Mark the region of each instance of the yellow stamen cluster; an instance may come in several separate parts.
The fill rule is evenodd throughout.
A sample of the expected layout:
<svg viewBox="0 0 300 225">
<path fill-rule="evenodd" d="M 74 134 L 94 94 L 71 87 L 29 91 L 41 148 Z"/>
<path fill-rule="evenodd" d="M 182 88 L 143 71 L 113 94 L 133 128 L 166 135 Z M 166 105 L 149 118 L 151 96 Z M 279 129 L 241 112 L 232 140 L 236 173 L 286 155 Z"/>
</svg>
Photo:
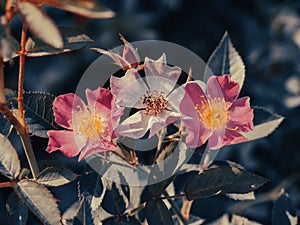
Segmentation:
<svg viewBox="0 0 300 225">
<path fill-rule="evenodd" d="M 200 122 L 202 122 L 206 128 L 212 130 L 216 130 L 222 127 L 226 127 L 226 123 L 230 120 L 230 115 L 228 111 L 228 109 L 231 103 L 227 102 L 226 102 L 224 98 L 210 98 L 212 97 L 205 98 L 205 96 L 201 96 L 201 100 L 200 105 L 198 104 L 195 105 L 195 109 L 198 113 L 200 118 Z"/>
<path fill-rule="evenodd" d="M 72 128 L 76 135 L 77 134 L 83 135 L 86 139 L 97 139 L 102 132 L 103 130 L 103 125 L 101 119 L 100 113 L 96 111 L 95 112 L 91 112 L 88 108 L 87 106 L 85 110 L 82 110 L 78 105 L 78 108 L 80 108 L 79 112 L 73 113 L 72 122 Z"/>
<path fill-rule="evenodd" d="M 168 102 L 165 98 L 162 92 L 155 91 L 157 90 L 151 91 L 149 90 L 144 96 L 142 100 L 143 104 L 145 105 L 145 109 L 146 113 L 152 115 L 156 116 L 160 113 L 167 108 Z"/>
</svg>

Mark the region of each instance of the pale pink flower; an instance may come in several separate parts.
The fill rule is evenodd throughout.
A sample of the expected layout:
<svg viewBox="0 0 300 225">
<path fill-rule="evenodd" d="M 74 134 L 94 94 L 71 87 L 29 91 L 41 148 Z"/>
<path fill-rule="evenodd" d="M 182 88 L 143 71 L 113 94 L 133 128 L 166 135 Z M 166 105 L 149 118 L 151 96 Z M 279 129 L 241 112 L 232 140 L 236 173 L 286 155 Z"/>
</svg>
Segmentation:
<svg viewBox="0 0 300 225">
<path fill-rule="evenodd" d="M 245 97 L 237 99 L 238 94 L 240 89 L 238 83 L 231 81 L 229 75 L 224 75 L 222 76 L 214 76 L 210 77 L 207 83 L 207 87 L 202 81 L 196 81 L 188 82 L 185 86 L 186 93 L 180 105 L 180 110 L 182 114 L 182 120 L 188 131 L 186 142 L 191 147 L 197 147 L 202 145 L 208 140 L 209 149 L 218 149 L 224 146 L 241 142 L 248 141 L 240 132 L 247 132 L 253 129 L 253 109 L 250 108 L 249 97 Z"/>
<path fill-rule="evenodd" d="M 150 131 L 149 138 L 155 134 L 162 128 L 178 120 L 180 116 L 179 111 L 179 104 L 184 94 L 184 88 L 177 88 L 174 90 L 177 81 L 181 73 L 181 69 L 178 67 L 171 67 L 166 64 L 166 57 L 164 53 L 157 61 L 152 60 L 146 57 L 144 65 L 145 78 L 141 77 L 137 70 L 133 69 L 128 70 L 124 76 L 120 78 L 112 76 L 110 80 L 111 91 L 116 97 L 116 101 L 118 105 L 130 108 L 135 108 L 140 110 L 126 119 L 117 127 L 116 132 L 119 135 L 125 136 L 137 139 L 143 137 L 149 129 Z"/>
<path fill-rule="evenodd" d="M 116 150 L 116 146 L 112 141 L 115 136 L 113 131 L 115 126 L 117 126 L 120 117 L 123 112 L 123 108 L 117 108 L 115 104 L 115 99 L 109 90 L 103 88 L 99 88 L 96 90 L 92 91 L 88 89 L 86 91 L 88 106 L 77 96 L 71 93 L 58 96 L 53 103 L 53 109 L 56 123 L 67 130 L 54 130 L 48 131 L 49 141 L 46 151 L 50 153 L 59 150 L 67 157 L 74 157 L 80 153 L 78 161 L 80 161 L 96 153 L 107 151 L 112 151 Z"/>
</svg>

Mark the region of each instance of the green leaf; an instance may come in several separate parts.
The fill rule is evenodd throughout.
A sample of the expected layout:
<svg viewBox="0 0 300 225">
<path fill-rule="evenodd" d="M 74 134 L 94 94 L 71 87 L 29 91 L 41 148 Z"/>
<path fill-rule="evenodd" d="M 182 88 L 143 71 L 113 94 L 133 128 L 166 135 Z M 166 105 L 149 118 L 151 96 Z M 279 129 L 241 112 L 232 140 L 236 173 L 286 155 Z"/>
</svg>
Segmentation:
<svg viewBox="0 0 300 225">
<path fill-rule="evenodd" d="M 55 6 L 79 15 L 89 18 L 99 18 L 97 19 L 104 18 L 109 18 L 114 17 L 115 13 L 101 5 L 96 2 L 92 0 L 47 0 L 43 2 L 45 2 L 49 3 Z"/>
<path fill-rule="evenodd" d="M 185 188 L 185 192 L 187 195 L 187 199 L 191 200 L 208 197 L 220 194 L 227 194 L 231 193 L 242 194 L 250 192 L 258 188 L 267 182 L 267 179 L 236 167 L 230 166 L 219 166 L 221 167 L 212 168 L 205 171 L 193 177 L 187 184 Z"/>
<path fill-rule="evenodd" d="M 101 206 L 102 206 L 104 210 L 113 215 L 121 215 L 126 209 L 128 205 L 128 199 L 123 190 L 119 185 L 117 187 L 116 183 L 113 182 L 110 186 L 111 187 L 108 186 L 105 192 Z"/>
<path fill-rule="evenodd" d="M 150 194 L 151 197 L 156 197 L 161 195 L 174 179 L 175 177 L 176 176 L 172 176 L 167 179 L 163 180 L 160 182 L 154 183 L 146 186 L 144 190 L 144 192 Z"/>
<path fill-rule="evenodd" d="M 21 199 L 34 215 L 36 215 L 44 224 L 49 225 L 61 225 L 61 217 L 60 212 L 58 208 L 57 201 L 53 196 L 49 190 L 42 185 L 34 181 L 30 180 L 22 180 L 18 182 L 14 188 L 17 195 Z"/>
<path fill-rule="evenodd" d="M 34 37 L 28 39 L 25 46 L 26 50 L 26 55 L 29 57 L 38 57 L 64 53 L 73 51 L 78 50 L 84 47 L 89 43 L 93 41 L 88 37 L 88 36 L 77 31 L 73 29 L 65 27 L 59 27 L 60 32 L 62 35 L 64 48 L 60 49 L 55 48 L 50 45 L 48 45 L 39 39 Z"/>
<path fill-rule="evenodd" d="M 177 142 L 173 142 L 166 146 L 161 153 L 158 158 L 158 162 L 151 166 L 151 170 L 148 179 L 148 184 L 145 190 L 149 192 L 153 196 L 159 196 L 169 185 L 175 178 L 182 165 L 189 160 L 193 153 L 192 151 L 188 151 L 188 146 L 182 141 Z"/>
<path fill-rule="evenodd" d="M 21 169 L 18 155 L 15 149 L 12 145 L 8 138 L 0 134 L 0 173 L 7 177 L 7 178 L 12 179 L 16 178 L 20 172 Z"/>
<path fill-rule="evenodd" d="M 9 218 L 11 222 L 11 224 L 18 225 L 26 225 L 27 220 L 28 216 L 28 209 L 23 203 L 17 196 L 15 192 L 12 192 L 9 196 L 7 201 L 6 204 L 6 208 L 8 212 Z"/>
<path fill-rule="evenodd" d="M 18 4 L 19 12 L 23 20 L 25 21 L 29 28 L 32 33 L 46 43 L 56 48 L 63 48 L 63 41 L 60 33 L 57 27 L 53 21 L 42 11 L 37 6 L 33 4 L 28 2 L 20 1 Z"/>
<path fill-rule="evenodd" d="M 259 113 L 261 117 L 265 117 L 264 121 L 259 123 L 255 125 L 253 130 L 248 132 L 240 132 L 244 137 L 248 139 L 248 141 L 259 139 L 267 136 L 273 132 L 281 123 L 284 119 L 285 118 L 281 116 L 273 113 L 261 107 L 257 107 L 255 108 L 254 109 L 254 114 L 256 117 Z"/>
<path fill-rule="evenodd" d="M 47 93 L 39 92 L 25 92 L 24 95 L 24 107 L 26 111 L 25 116 L 26 121 L 29 129 L 29 133 L 36 136 L 40 137 L 47 138 L 47 131 L 50 130 L 57 129 L 60 127 L 55 123 L 54 119 L 52 107 L 55 96 Z"/>
<path fill-rule="evenodd" d="M 239 84 L 241 90 L 244 82 L 245 76 L 245 67 L 241 57 L 235 49 L 226 31 L 219 44 L 210 57 L 207 63 L 207 67 L 205 68 L 204 75 L 204 81 L 207 82 L 208 78 L 213 75 L 219 76 L 226 74 L 230 74 L 232 80 Z"/>
<path fill-rule="evenodd" d="M 296 225 L 297 223 L 297 212 L 295 207 L 290 197 L 287 193 L 283 192 L 275 202 L 274 202 L 272 214 L 272 225 Z"/>
<path fill-rule="evenodd" d="M 124 216 L 120 218 L 116 217 L 110 217 L 106 219 L 102 222 L 102 225 L 141 225 L 141 224 L 138 220 L 133 217 L 124 217 Z"/>
<path fill-rule="evenodd" d="M 82 195 L 82 199 L 81 199 L 78 211 L 76 217 L 75 216 L 73 225 L 83 225 L 81 224 L 93 225 L 94 223 L 93 217 L 92 216 L 90 204 L 91 204 L 91 196 L 89 195 Z"/>
<path fill-rule="evenodd" d="M 156 199 L 158 200 L 155 200 L 148 202 L 145 208 L 146 216 L 147 221 L 149 225 L 172 225 L 174 224 L 169 211 L 165 204 L 161 199 Z"/>
<path fill-rule="evenodd" d="M 63 214 L 62 217 L 62 221 L 63 225 L 73 225 L 74 219 L 76 217 L 78 210 L 80 206 L 80 202 L 79 201 L 75 201 Z"/>
<path fill-rule="evenodd" d="M 61 168 L 55 167 L 51 167 L 47 168 L 40 173 L 37 179 L 38 182 L 44 185 L 49 186 L 53 186 L 55 187 L 64 185 L 69 183 L 73 181 L 78 177 L 72 170 L 65 168 L 59 167 Z"/>
</svg>

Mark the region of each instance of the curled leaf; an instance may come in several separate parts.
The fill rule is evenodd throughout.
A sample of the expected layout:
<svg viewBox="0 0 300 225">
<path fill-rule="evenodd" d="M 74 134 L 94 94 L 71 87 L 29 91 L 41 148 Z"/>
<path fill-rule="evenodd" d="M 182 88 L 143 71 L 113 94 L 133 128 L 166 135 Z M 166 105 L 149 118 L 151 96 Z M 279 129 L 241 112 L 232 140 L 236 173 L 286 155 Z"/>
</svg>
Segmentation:
<svg viewBox="0 0 300 225">
<path fill-rule="evenodd" d="M 27 0 L 34 3 L 41 4 L 45 3 L 62 9 L 88 18 L 95 18 L 99 19 L 104 18 L 109 18 L 114 17 L 115 13 L 93 0 Z"/>
<path fill-rule="evenodd" d="M 46 43 L 56 48 L 62 48 L 63 46 L 63 41 L 60 33 L 54 22 L 43 12 L 35 5 L 31 3 L 22 1 L 18 3 L 18 8 L 23 20 L 25 21 L 29 28 L 32 33 Z"/>
<path fill-rule="evenodd" d="M 73 29 L 64 27 L 59 27 L 60 33 L 62 34 L 63 42 L 64 47 L 62 49 L 58 49 L 46 44 L 37 38 L 33 37 L 29 38 L 26 43 L 25 50 L 26 48 L 26 55 L 29 57 L 34 57 L 47 56 L 51 55 L 64 53 L 73 51 L 78 50 L 84 47 L 89 43 L 93 41 L 88 37 L 88 36 L 77 31 Z"/>
</svg>

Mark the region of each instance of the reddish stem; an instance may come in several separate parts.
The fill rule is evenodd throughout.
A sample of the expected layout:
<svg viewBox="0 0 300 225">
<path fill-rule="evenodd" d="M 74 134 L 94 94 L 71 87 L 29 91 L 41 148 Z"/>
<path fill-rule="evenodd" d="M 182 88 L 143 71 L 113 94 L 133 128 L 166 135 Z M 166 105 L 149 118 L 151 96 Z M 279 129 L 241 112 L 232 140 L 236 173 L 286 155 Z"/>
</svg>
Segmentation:
<svg viewBox="0 0 300 225">
<path fill-rule="evenodd" d="M 16 182 L 14 181 L 10 181 L 8 182 L 4 182 L 0 183 L 0 188 L 13 187 L 14 186 Z"/>
<path fill-rule="evenodd" d="M 19 53 L 20 57 L 19 62 L 19 73 L 18 92 L 18 109 L 20 117 L 19 119 L 21 124 L 25 127 L 25 128 L 27 132 L 27 126 L 25 122 L 25 118 L 24 116 L 25 112 L 23 106 L 23 94 L 24 78 L 25 60 L 25 54 L 26 36 L 26 29 L 27 31 L 26 25 L 24 22 L 22 27 L 21 42 L 21 48 Z"/>
</svg>

